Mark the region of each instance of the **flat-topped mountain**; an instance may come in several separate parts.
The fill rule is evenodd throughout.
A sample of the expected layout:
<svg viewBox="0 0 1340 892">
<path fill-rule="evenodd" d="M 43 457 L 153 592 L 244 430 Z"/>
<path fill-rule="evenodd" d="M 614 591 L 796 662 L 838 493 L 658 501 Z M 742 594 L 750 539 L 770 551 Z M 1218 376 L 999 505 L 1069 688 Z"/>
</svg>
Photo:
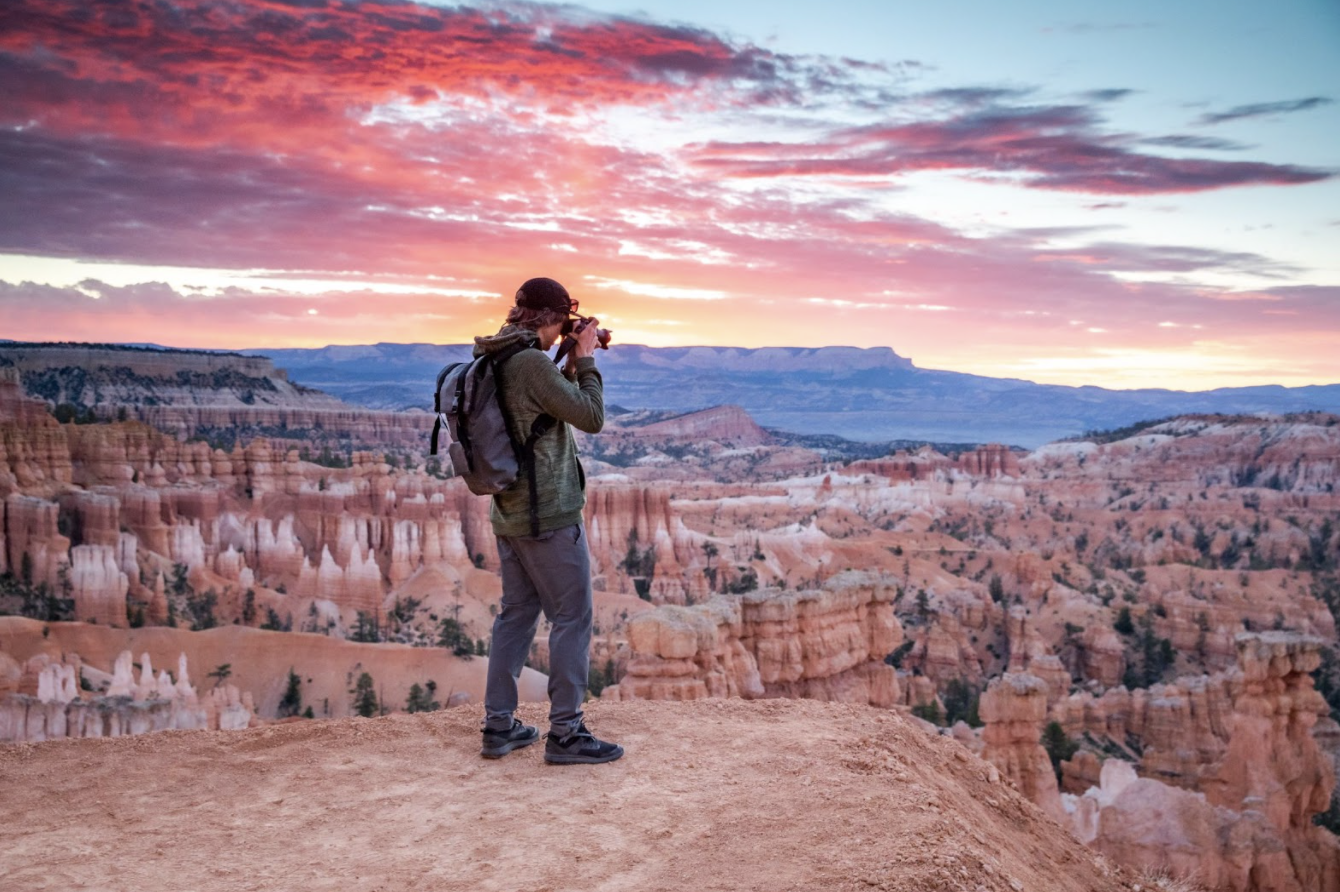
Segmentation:
<svg viewBox="0 0 1340 892">
<path fill-rule="evenodd" d="M 821 347 L 817 348 L 651 347 L 616 343 L 597 357 L 605 376 L 606 402 L 630 408 L 686 412 L 722 405 L 739 405 L 764 427 L 801 434 L 829 434 L 862 441 L 918 440 L 945 443 L 1003 442 L 1032 448 L 1051 440 L 1177 414 L 1340 411 L 1340 384 L 1293 388 L 1266 386 L 1187 392 L 1158 389 L 1126 390 L 1037 384 L 1030 381 L 921 369 L 888 348 Z M 469 357 L 469 345 L 385 344 L 307 349 L 255 349 L 242 352 L 268 356 L 295 380 L 361 405 L 383 410 L 431 409 L 432 381 L 443 364 Z"/>
<path fill-rule="evenodd" d="M 0 366 L 16 368 L 26 391 L 50 402 L 97 410 L 132 405 L 157 406 L 299 406 L 307 408 L 344 408 L 339 398 L 290 383 L 286 372 L 265 357 L 206 351 L 158 349 L 96 344 L 36 344 L 11 342 L 0 344 Z"/>
<path fill-rule="evenodd" d="M 136 420 L 179 436 L 203 439 L 227 447 L 259 436 L 333 445 L 341 450 L 374 446 L 420 447 L 431 421 L 420 415 L 372 410 L 345 402 L 336 396 L 290 381 L 287 372 L 265 357 L 234 353 L 120 345 L 0 342 L 0 374 L 19 383 L 27 395 L 44 401 L 66 420 Z"/>
</svg>

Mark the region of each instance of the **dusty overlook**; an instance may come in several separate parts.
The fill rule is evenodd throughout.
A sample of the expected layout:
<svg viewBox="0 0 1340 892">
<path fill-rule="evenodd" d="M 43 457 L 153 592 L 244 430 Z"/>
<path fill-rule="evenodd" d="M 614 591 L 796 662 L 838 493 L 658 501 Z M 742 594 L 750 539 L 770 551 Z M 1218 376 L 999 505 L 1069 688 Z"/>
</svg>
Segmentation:
<svg viewBox="0 0 1340 892">
<path fill-rule="evenodd" d="M 1194 871 L 1218 888 L 1336 889 L 1335 840 L 1311 825 L 1333 792 L 1338 733 L 1312 677 L 1333 693 L 1340 425 L 1329 415 L 1268 419 L 1182 418 L 1109 443 L 1059 443 L 1026 455 L 993 446 L 950 457 L 927 451 L 831 467 L 807 450 L 777 448 L 741 411 L 724 409 L 604 433 L 596 444 L 588 516 L 600 591 L 597 660 L 611 699 L 808 696 L 987 721 L 980 731 L 957 725 L 953 733 L 1088 843 L 1124 862 Z M 317 715 L 349 715 L 353 676 L 368 670 L 391 709 L 406 703 L 410 685 L 434 680 L 440 693 L 477 694 L 481 664 L 414 645 L 441 641 L 446 618 L 458 652 L 486 638 L 497 565 L 483 505 L 452 481 L 407 465 L 403 451 L 351 453 L 344 468 L 303 461 L 292 437 L 262 437 L 224 452 L 205 441 L 183 442 L 138 422 L 57 425 L 44 405 L 22 397 L 15 371 L 0 376 L 0 494 L 5 498 L 1 556 L 12 602 L 71 612 L 76 623 L 0 620 L 0 689 L 18 693 L 2 707 L 27 740 L 50 736 L 52 703 L 36 707 L 42 673 L 71 665 L 96 683 L 124 648 L 171 667 L 186 652 L 196 679 L 224 663 L 262 722 L 277 715 L 292 664 Z M 1062 764 L 1060 787 L 1039 737 L 1050 720 L 1080 749 Z M 1138 835 L 1151 812 L 1165 816 L 1157 834 Z M 1118 775 L 1125 761 L 1140 779 Z"/>
</svg>

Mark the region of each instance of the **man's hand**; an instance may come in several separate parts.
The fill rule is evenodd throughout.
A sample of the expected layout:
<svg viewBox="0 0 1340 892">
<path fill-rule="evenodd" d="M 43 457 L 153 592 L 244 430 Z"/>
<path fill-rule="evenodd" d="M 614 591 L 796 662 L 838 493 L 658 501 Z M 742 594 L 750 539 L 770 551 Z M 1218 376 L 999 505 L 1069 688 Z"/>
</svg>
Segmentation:
<svg viewBox="0 0 1340 892">
<path fill-rule="evenodd" d="M 594 357 L 598 342 L 598 322 L 594 319 L 590 319 L 582 330 L 576 334 L 576 345 L 571 355 L 576 358 Z"/>
<path fill-rule="evenodd" d="M 572 336 L 575 342 L 574 346 L 567 355 L 563 369 L 565 375 L 570 378 L 575 378 L 576 370 L 576 360 L 585 357 L 593 357 L 598 343 L 597 321 L 592 319 L 583 330 Z"/>
</svg>

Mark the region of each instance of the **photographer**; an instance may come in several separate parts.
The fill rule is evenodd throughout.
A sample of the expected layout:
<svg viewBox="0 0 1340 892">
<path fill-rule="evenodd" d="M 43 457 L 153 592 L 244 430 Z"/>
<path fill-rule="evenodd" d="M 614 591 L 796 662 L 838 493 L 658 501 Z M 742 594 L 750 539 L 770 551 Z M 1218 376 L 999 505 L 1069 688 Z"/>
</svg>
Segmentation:
<svg viewBox="0 0 1340 892">
<path fill-rule="evenodd" d="M 556 422 L 534 441 L 533 467 L 493 498 L 490 514 L 500 556 L 503 593 L 495 623 L 488 665 L 482 755 L 493 759 L 538 740 L 538 731 L 513 717 L 518 701 L 517 682 L 533 641 L 541 610 L 550 623 L 549 652 L 550 723 L 544 760 L 560 764 L 609 762 L 623 755 L 621 746 L 596 739 L 585 727 L 582 708 L 587 686 L 593 617 L 590 559 L 583 520 L 585 480 L 569 425 L 597 434 L 604 425 L 602 380 L 593 355 L 601 335 L 593 321 L 573 331 L 577 305 L 562 285 L 549 278 L 532 278 L 520 286 L 504 326 L 495 336 L 475 338 L 475 356 L 497 353 L 522 343 L 539 348 L 522 350 L 507 361 L 499 373 L 499 397 L 516 443 L 525 443 L 537 419 L 548 414 Z M 561 372 L 545 353 L 569 330 L 574 342 Z"/>
</svg>

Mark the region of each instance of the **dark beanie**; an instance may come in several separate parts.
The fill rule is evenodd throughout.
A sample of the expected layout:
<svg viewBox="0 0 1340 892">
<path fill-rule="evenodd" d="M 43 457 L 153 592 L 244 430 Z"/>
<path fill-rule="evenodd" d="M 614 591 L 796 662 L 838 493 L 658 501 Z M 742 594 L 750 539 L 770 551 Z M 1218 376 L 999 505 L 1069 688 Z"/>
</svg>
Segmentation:
<svg viewBox="0 0 1340 892">
<path fill-rule="evenodd" d="M 559 283 L 551 278 L 539 277 L 526 280 L 518 290 L 515 297 L 516 306 L 534 310 L 550 310 L 567 314 L 572 304 L 567 290 Z"/>
</svg>

